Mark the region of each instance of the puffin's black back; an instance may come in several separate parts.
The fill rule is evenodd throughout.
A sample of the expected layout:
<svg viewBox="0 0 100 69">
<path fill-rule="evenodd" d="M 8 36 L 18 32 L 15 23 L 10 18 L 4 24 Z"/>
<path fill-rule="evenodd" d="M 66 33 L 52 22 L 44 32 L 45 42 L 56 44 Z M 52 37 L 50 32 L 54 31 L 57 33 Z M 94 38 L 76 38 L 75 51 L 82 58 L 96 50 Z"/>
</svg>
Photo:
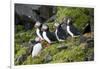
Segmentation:
<svg viewBox="0 0 100 69">
<path fill-rule="evenodd" d="M 80 35 L 80 33 L 78 29 L 73 25 L 69 25 L 70 27 L 70 31 L 75 35 Z"/>
<path fill-rule="evenodd" d="M 67 38 L 69 35 L 67 31 L 67 27 L 66 23 L 63 23 L 63 21 L 60 25 L 62 30 L 63 30 L 63 33 L 64 31 Z"/>
<path fill-rule="evenodd" d="M 43 34 L 42 36 L 43 31 L 40 30 L 40 34 L 42 37 L 43 39 Z"/>
<path fill-rule="evenodd" d="M 55 33 L 56 32 L 51 32 L 48 30 L 46 31 L 45 31 L 48 38 L 52 41 L 57 41 L 57 39 Z"/>
<path fill-rule="evenodd" d="M 39 28 L 40 32 L 39 32 L 43 39 L 43 34 L 42 36 L 43 31 L 41 30 L 42 26 L 42 23 L 41 26 Z"/>
<path fill-rule="evenodd" d="M 68 36 L 68 34 L 66 34 L 65 30 L 62 29 L 61 25 L 59 25 L 57 29 L 58 30 L 57 35 L 60 39 L 66 39 Z"/>
</svg>

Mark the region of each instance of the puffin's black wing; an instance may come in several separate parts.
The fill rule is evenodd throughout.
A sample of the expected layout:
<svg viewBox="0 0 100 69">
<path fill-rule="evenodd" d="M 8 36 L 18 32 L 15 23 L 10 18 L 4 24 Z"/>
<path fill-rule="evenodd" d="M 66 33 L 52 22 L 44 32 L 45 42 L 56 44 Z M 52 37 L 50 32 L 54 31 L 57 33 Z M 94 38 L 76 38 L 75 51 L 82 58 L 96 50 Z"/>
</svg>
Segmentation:
<svg viewBox="0 0 100 69">
<path fill-rule="evenodd" d="M 67 31 L 67 27 L 66 23 L 61 23 L 60 25 L 62 29 L 66 34 L 68 36 L 69 35 Z"/>
<path fill-rule="evenodd" d="M 65 31 L 65 30 L 62 29 L 61 25 L 59 25 L 57 29 L 58 30 L 57 35 L 60 39 L 64 39 L 65 40 L 68 36 Z"/>
<path fill-rule="evenodd" d="M 48 31 L 46 33 L 48 34 L 46 34 L 48 38 L 52 41 L 57 41 L 57 39 L 55 33 L 56 32 L 52 32 Z"/>
<path fill-rule="evenodd" d="M 37 42 L 34 40 L 32 40 L 30 41 L 32 45 L 35 45 Z"/>
<path fill-rule="evenodd" d="M 40 32 L 39 32 L 43 39 L 43 34 L 42 36 L 43 30 L 42 32 L 40 28 Z"/>
<path fill-rule="evenodd" d="M 71 25 L 70 26 L 70 31 L 75 35 L 80 35 L 80 32 L 79 31 L 75 26 Z"/>
</svg>

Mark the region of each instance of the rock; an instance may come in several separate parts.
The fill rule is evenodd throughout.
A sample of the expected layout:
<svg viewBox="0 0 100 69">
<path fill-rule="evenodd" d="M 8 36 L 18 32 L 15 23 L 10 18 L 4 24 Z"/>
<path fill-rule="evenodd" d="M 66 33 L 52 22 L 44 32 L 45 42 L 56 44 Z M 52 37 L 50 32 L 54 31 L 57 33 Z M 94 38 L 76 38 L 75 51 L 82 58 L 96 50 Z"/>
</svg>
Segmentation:
<svg viewBox="0 0 100 69">
<path fill-rule="evenodd" d="M 38 9 L 39 7 L 40 6 L 36 6 L 24 4 L 15 4 L 15 26 L 18 25 L 23 25 L 25 30 L 27 31 L 28 30 L 33 28 L 36 21 L 37 15 L 33 10 L 34 9 Z"/>
<path fill-rule="evenodd" d="M 47 53 L 44 58 L 44 63 L 47 63 L 51 61 L 52 60 L 52 56 L 48 53 Z"/>
<path fill-rule="evenodd" d="M 90 40 L 94 40 L 94 35 L 93 34 L 95 33 L 92 32 L 88 32 L 90 33 L 86 33 L 80 36 L 80 43 L 82 43 L 86 42 Z"/>
<path fill-rule="evenodd" d="M 31 23 L 25 23 L 24 27 L 26 31 L 27 30 L 34 28 L 33 27 Z"/>
<path fill-rule="evenodd" d="M 87 43 L 81 43 L 80 46 L 84 51 L 87 47 Z"/>
<path fill-rule="evenodd" d="M 55 20 L 56 20 L 56 15 L 54 15 L 50 17 L 46 22 L 51 22 Z"/>
<path fill-rule="evenodd" d="M 90 37 L 89 38 L 83 37 L 80 39 L 80 43 L 82 44 L 82 47 L 84 43 L 85 45 L 83 46 L 86 46 L 88 48 L 94 47 L 94 39 Z"/>
<path fill-rule="evenodd" d="M 15 11 L 18 15 L 23 16 L 23 15 L 28 17 L 33 20 L 34 18 L 35 20 L 36 13 L 32 11 L 34 10 L 38 10 L 40 6 L 28 4 L 15 4 Z"/>
<path fill-rule="evenodd" d="M 93 61 L 94 59 L 94 53 L 89 54 L 84 60 L 87 61 Z"/>
<path fill-rule="evenodd" d="M 19 65 L 23 63 L 27 57 L 25 56 L 27 55 L 22 55 L 18 56 L 16 60 L 16 64 L 20 64 Z"/>
<path fill-rule="evenodd" d="M 39 8 L 40 13 L 40 17 L 42 17 L 46 19 L 50 18 L 51 16 L 55 14 L 55 12 L 52 12 L 56 9 L 53 9 L 53 6 L 48 6 L 44 5 Z"/>
<path fill-rule="evenodd" d="M 41 5 L 31 5 L 31 4 L 15 4 L 15 11 L 19 16 L 23 16 L 24 15 L 24 16 L 27 16 L 29 18 L 33 20 L 36 20 L 38 19 L 41 21 L 43 19 L 44 21 L 48 19 L 56 13 L 56 8 L 52 6 L 46 6 L 46 5 L 42 5 L 42 6 Z M 41 19 L 41 18 L 43 18 Z"/>
<path fill-rule="evenodd" d="M 94 40 L 93 39 L 89 39 L 87 40 L 88 48 L 94 47 Z"/>
<path fill-rule="evenodd" d="M 86 42 L 87 39 L 85 39 L 87 38 L 82 35 L 80 35 L 80 43 L 82 43 Z"/>
</svg>

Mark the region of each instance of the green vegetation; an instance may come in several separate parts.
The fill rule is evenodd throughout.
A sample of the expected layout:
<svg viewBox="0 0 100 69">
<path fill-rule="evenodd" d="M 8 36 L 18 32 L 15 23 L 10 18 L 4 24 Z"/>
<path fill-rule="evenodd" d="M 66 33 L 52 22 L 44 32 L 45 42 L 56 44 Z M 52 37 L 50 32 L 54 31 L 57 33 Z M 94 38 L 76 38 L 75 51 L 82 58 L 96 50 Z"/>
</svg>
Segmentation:
<svg viewBox="0 0 100 69">
<path fill-rule="evenodd" d="M 79 7 L 81 8 L 71 7 L 67 7 L 69 8 L 63 7 L 58 7 L 57 10 L 58 10 L 57 14 L 57 18 L 56 21 L 61 22 L 62 22 L 63 18 L 67 16 L 69 16 L 73 18 L 73 24 L 81 31 L 82 31 L 85 25 L 90 21 L 91 15 L 92 13 L 93 15 L 93 8 L 89 9 L 91 8 L 85 8 Z"/>
<path fill-rule="evenodd" d="M 53 63 L 59 63 L 72 62 L 76 62 L 93 60 L 94 48 L 89 45 L 88 46 L 86 42 L 82 43 L 80 43 L 80 37 L 73 38 L 69 37 L 63 42 L 55 42 L 55 43 L 50 45 L 46 42 L 44 41 L 42 42 L 43 48 L 43 49 L 40 54 L 37 55 L 39 56 L 34 57 L 34 60 L 31 55 L 31 54 L 26 57 L 25 61 L 23 61 L 23 62 L 19 64 L 20 63 L 16 62 L 16 58 L 21 55 L 27 53 L 27 50 L 29 46 L 28 44 L 30 40 L 34 40 L 35 36 L 36 38 L 35 30 L 34 28 L 31 30 L 26 31 L 24 30 L 22 25 L 16 25 L 16 30 L 17 28 L 18 32 L 15 32 L 15 57 L 14 55 L 15 59 L 15 65 L 22 65 L 37 64 Z M 69 8 L 63 7 L 57 7 L 57 11 L 58 11 L 56 15 L 57 17 L 55 21 L 51 23 L 48 23 L 48 24 L 50 28 L 50 30 L 54 30 L 55 29 L 54 26 L 54 22 L 56 21 L 61 22 L 64 17 L 69 16 L 73 17 L 74 18 L 73 21 L 75 26 L 81 31 L 82 31 L 82 28 L 87 24 L 91 17 L 90 15 L 90 11 L 93 11 L 93 9 L 87 8 L 77 8 L 71 7 L 73 8 L 67 7 Z M 62 46 L 63 45 L 68 47 L 65 49 L 58 49 L 59 46 Z"/>
</svg>

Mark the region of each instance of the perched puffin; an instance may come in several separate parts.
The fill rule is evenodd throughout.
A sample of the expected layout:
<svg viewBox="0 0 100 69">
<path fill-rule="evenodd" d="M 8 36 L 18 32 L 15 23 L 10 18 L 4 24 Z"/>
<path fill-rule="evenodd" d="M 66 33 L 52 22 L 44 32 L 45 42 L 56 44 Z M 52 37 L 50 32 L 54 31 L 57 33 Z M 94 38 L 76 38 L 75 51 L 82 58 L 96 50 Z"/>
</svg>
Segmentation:
<svg viewBox="0 0 100 69">
<path fill-rule="evenodd" d="M 42 49 L 41 39 L 38 37 L 36 37 L 34 41 L 31 41 L 32 45 L 33 43 L 32 54 L 33 59 L 35 55 L 36 57 L 40 52 Z"/>
<path fill-rule="evenodd" d="M 41 40 L 43 40 L 43 36 L 42 35 L 43 31 L 41 29 L 42 25 L 43 24 L 38 21 L 37 20 L 35 24 L 36 32 L 36 33 L 39 38 L 41 38 Z"/>
<path fill-rule="evenodd" d="M 42 25 L 43 35 L 42 33 L 44 40 L 45 40 L 49 43 L 51 44 L 52 43 L 55 41 L 57 41 L 57 39 L 55 33 L 56 32 L 53 32 L 49 31 L 49 29 L 48 25 L 44 24 Z"/>
<path fill-rule="evenodd" d="M 58 41 L 63 41 L 68 37 L 68 33 L 67 35 L 65 31 L 62 27 L 62 24 L 56 23 L 54 24 L 56 27 L 55 33 Z"/>
<path fill-rule="evenodd" d="M 77 28 L 73 25 L 72 24 L 71 18 L 69 17 L 70 18 L 66 18 L 65 17 L 64 22 L 66 22 L 66 29 L 68 33 L 71 37 L 77 37 L 75 36 L 80 35 L 80 33 Z"/>
</svg>

